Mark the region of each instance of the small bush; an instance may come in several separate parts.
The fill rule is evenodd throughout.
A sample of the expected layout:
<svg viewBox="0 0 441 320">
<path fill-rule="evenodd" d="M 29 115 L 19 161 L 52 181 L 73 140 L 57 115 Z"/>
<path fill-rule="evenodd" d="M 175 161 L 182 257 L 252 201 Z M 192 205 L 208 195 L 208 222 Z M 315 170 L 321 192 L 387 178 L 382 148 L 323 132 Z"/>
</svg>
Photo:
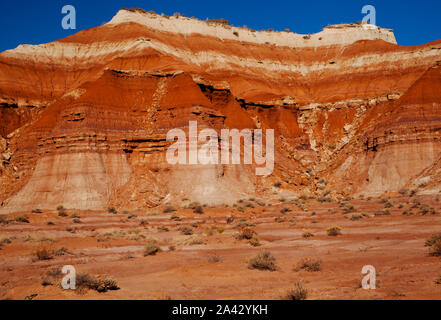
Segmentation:
<svg viewBox="0 0 441 320">
<path fill-rule="evenodd" d="M 291 209 L 287 207 L 284 208 L 279 211 L 282 213 L 292 212 L 291 211 Z"/>
<path fill-rule="evenodd" d="M 33 209 L 32 212 L 33 213 L 39 214 L 43 212 L 42 211 L 41 209 Z"/>
<path fill-rule="evenodd" d="M 37 260 L 49 260 L 53 259 L 52 253 L 48 250 L 44 248 L 45 249 L 40 249 L 35 252 Z"/>
<path fill-rule="evenodd" d="M 183 226 L 183 227 L 180 228 L 180 232 L 184 235 L 192 235 L 194 233 L 192 229 L 188 227 Z"/>
<path fill-rule="evenodd" d="M 116 209 L 113 207 L 111 207 L 107 209 L 108 213 L 115 214 L 117 214 L 118 213 Z"/>
<path fill-rule="evenodd" d="M 236 239 L 240 240 L 245 239 L 249 240 L 255 236 L 256 234 L 256 232 L 250 228 L 248 227 L 246 227 L 241 230 L 240 230 L 238 234 L 236 234 Z"/>
<path fill-rule="evenodd" d="M 274 256 L 268 251 L 262 251 L 257 255 L 253 258 L 251 258 L 248 262 L 248 268 L 252 269 L 263 270 L 275 271 L 277 268 L 275 262 L 276 260 Z"/>
<path fill-rule="evenodd" d="M 76 224 L 80 224 L 81 222 L 82 221 L 78 218 L 75 218 L 71 221 Z"/>
<path fill-rule="evenodd" d="M 302 235 L 303 238 L 309 238 L 314 236 L 315 235 L 311 232 L 307 231 L 308 232 L 304 232 Z"/>
<path fill-rule="evenodd" d="M 308 294 L 308 292 L 306 288 L 304 288 L 303 283 L 300 281 L 295 284 L 294 288 L 288 291 L 285 297 L 282 298 L 285 300 L 304 300 L 307 298 Z"/>
<path fill-rule="evenodd" d="M 336 236 L 341 235 L 341 227 L 337 226 L 332 226 L 328 228 L 327 231 L 328 236 Z"/>
<path fill-rule="evenodd" d="M 163 213 L 167 213 L 176 212 L 177 210 L 172 206 L 166 206 L 163 211 Z"/>
<path fill-rule="evenodd" d="M 27 217 L 25 216 L 19 216 L 14 219 L 17 222 L 26 223 L 30 223 Z"/>
<path fill-rule="evenodd" d="M 309 272 L 316 272 L 321 271 L 322 260 L 319 259 L 305 258 L 301 260 L 300 260 L 295 268 L 296 271 L 303 270 L 305 270 Z"/>
<path fill-rule="evenodd" d="M 150 240 L 147 244 L 144 249 L 144 256 L 155 255 L 155 254 L 160 252 L 161 250 L 159 246 L 155 240 Z"/>
<path fill-rule="evenodd" d="M 251 246 L 257 247 L 261 245 L 261 244 L 259 240 L 256 236 L 253 236 L 249 241 L 250 245 L 253 245 Z"/>
<path fill-rule="evenodd" d="M 199 205 L 197 206 L 193 209 L 193 211 L 194 213 L 199 214 L 203 214 L 204 212 L 203 207 Z"/>
<path fill-rule="evenodd" d="M 222 259 L 219 255 L 215 254 L 213 254 L 208 257 L 208 261 L 211 263 L 217 263 L 222 261 Z"/>
</svg>

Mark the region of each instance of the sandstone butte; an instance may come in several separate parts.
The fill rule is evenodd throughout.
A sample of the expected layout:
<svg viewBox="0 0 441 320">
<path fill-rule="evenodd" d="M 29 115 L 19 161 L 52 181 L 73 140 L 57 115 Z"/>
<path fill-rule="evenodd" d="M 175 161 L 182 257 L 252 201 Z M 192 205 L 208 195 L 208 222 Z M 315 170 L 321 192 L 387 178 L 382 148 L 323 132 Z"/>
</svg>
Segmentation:
<svg viewBox="0 0 441 320">
<path fill-rule="evenodd" d="M 397 45 L 392 30 L 357 24 L 330 25 L 317 34 L 301 35 L 290 32 L 257 31 L 234 27 L 219 21 L 205 21 L 179 16 L 168 17 L 136 9 L 121 9 L 110 22 L 51 43 L 39 45 L 23 45 L 0 54 L 0 213 L 9 213 L 37 208 L 52 209 L 59 205 L 75 209 L 145 208 L 158 206 L 185 198 L 207 204 L 229 203 L 253 195 L 269 198 L 293 194 L 340 197 L 353 196 L 377 196 L 418 188 L 419 194 L 435 194 L 441 192 L 441 40 L 412 48 Z M 219 129 L 226 128 L 275 129 L 275 166 L 273 174 L 265 177 L 256 176 L 254 165 L 171 165 L 166 162 L 167 132 L 174 128 L 186 129 L 190 120 L 197 120 L 200 127 Z"/>
</svg>

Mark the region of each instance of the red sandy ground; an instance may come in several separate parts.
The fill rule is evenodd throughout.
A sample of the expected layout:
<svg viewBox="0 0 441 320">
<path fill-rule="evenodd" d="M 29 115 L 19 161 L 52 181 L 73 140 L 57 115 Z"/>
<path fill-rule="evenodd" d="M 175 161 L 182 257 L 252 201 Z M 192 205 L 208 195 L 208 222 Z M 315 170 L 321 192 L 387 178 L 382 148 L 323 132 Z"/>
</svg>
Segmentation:
<svg viewBox="0 0 441 320">
<path fill-rule="evenodd" d="M 195 214 L 191 209 L 179 209 L 175 214 L 181 217 L 182 221 L 175 221 L 158 209 L 147 212 L 130 212 L 138 216 L 130 218 L 128 213 L 88 212 L 68 211 L 69 217 L 59 217 L 56 211 L 38 214 L 29 212 L 4 216 L 9 219 L 25 214 L 31 223 L 13 222 L 0 226 L 0 238 L 9 238 L 12 242 L 3 244 L 0 251 L 0 298 L 7 299 L 103 299 L 279 299 L 301 279 L 308 290 L 308 299 L 441 299 L 441 285 L 435 282 L 441 276 L 441 259 L 429 255 L 424 243 L 431 234 L 441 231 L 441 203 L 437 196 L 393 198 L 389 216 L 374 216 L 374 212 L 385 209 L 379 198 L 350 200 L 357 213 L 365 213 L 369 216 L 353 222 L 350 218 L 353 213 L 345 214 L 337 202 L 320 204 L 317 200 L 306 200 L 307 213 L 292 203 L 273 200 L 270 205 L 260 206 L 251 200 L 255 207 L 241 212 L 233 208 L 204 208 L 204 214 Z M 41 282 L 48 270 L 74 264 L 78 273 L 85 272 L 95 276 L 109 276 L 117 280 L 120 290 L 99 293 L 93 290 L 80 293 L 70 290 L 63 290 L 58 284 L 43 286 Z M 268 250 L 275 256 L 278 270 L 273 272 L 248 269 L 247 260 L 262 250 Z M 252 223 L 262 246 L 252 247 L 247 240 L 236 240 L 233 234 L 239 230 L 236 226 L 242 216 Z M 377 270 L 378 289 L 366 290 L 359 287 L 363 276 L 360 271 L 364 265 L 373 265 Z M 295 271 L 295 265 L 304 257 L 322 259 L 322 268 L 320 272 Z M 36 260 L 36 250 L 41 248 L 56 249 L 66 247 L 70 253 L 42 261 Z M 402 215 L 402 211 L 409 210 L 415 200 L 432 206 L 437 214 L 422 215 L 416 208 L 411 216 Z M 156 255 L 143 257 L 144 246 L 150 238 L 158 240 L 163 251 Z M 333 237 L 327 235 L 326 229 L 336 224 L 342 228 L 342 235 Z M 182 235 L 178 228 L 197 223 L 193 236 Z M 183 243 L 191 237 L 199 237 L 207 243 L 194 245 Z M 75 213 L 80 216 L 81 224 L 73 224 L 71 216 Z M 220 262 L 210 262 L 209 257 L 215 253 L 222 258 Z M 226 228 L 222 234 L 213 229 L 212 235 L 208 230 L 214 226 Z M 232 214 L 236 215 L 234 222 L 227 225 L 226 218 Z M 304 231 L 311 231 L 315 237 L 302 238 Z M 170 232 L 159 232 L 158 226 L 167 226 Z M 136 231 L 140 235 L 138 239 L 126 239 Z M 293 211 L 282 214 L 280 210 L 286 206 Z M 275 222 L 276 217 L 286 218 L 284 222 Z M 77 229 L 75 233 L 65 231 L 69 227 Z M 142 219 L 150 223 L 145 226 L 139 225 Z M 176 246 L 174 251 L 169 250 L 169 246 Z M 55 225 L 47 225 L 50 220 Z M 106 237 L 104 233 L 113 233 Z"/>
</svg>

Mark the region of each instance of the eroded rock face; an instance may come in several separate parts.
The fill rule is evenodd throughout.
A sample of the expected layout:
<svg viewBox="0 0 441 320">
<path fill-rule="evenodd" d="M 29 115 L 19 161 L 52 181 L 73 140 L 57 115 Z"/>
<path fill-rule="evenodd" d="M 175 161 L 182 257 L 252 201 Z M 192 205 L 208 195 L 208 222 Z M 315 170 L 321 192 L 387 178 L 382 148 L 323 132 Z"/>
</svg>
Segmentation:
<svg viewBox="0 0 441 320">
<path fill-rule="evenodd" d="M 128 208 L 152 207 L 162 203 L 188 199 L 210 204 L 228 203 L 253 194 L 270 197 L 279 192 L 322 194 L 330 190 L 334 195 L 379 194 L 414 187 L 415 181 L 424 181 L 426 186 L 422 193 L 440 189 L 440 129 L 441 77 L 438 64 L 441 41 L 410 48 L 397 46 L 391 30 L 353 25 L 330 26 L 318 34 L 306 36 L 285 32 L 260 32 L 181 17 L 163 17 L 153 14 L 122 10 L 109 23 L 49 44 L 19 47 L 0 54 L 0 154 L 8 153 L 8 159 L 2 159 L 0 198 L 3 202 L 2 212 L 39 208 L 53 208 L 60 204 L 68 208 L 101 209 L 111 205 Z M 172 142 L 166 140 L 167 131 L 175 128 L 188 129 L 189 121 L 197 121 L 199 129 L 275 129 L 275 166 L 272 176 L 260 177 L 255 175 L 255 165 L 169 165 L 166 160 L 166 151 Z"/>
</svg>

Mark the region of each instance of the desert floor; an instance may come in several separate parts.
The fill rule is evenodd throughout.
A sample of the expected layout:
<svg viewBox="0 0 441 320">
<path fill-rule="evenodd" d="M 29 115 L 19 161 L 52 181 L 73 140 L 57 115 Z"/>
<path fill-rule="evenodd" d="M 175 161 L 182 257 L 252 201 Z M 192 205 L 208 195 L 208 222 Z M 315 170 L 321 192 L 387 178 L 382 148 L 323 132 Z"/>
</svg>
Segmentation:
<svg viewBox="0 0 441 320">
<path fill-rule="evenodd" d="M 429 196 L 398 196 L 386 201 L 377 198 L 353 199 L 337 202 L 321 202 L 316 199 L 274 199 L 265 203 L 255 199 L 242 200 L 233 207 L 204 207 L 202 215 L 184 207 L 189 205 L 184 203 L 174 212 L 164 213 L 162 208 L 113 213 L 108 211 L 44 210 L 40 213 L 23 212 L 0 216 L 0 298 L 5 299 L 280 299 L 300 280 L 308 291 L 308 299 L 441 299 L 441 258 L 430 254 L 425 242 L 432 234 L 441 232 L 441 195 Z M 65 264 L 75 266 L 77 275 L 86 273 L 97 278 L 112 277 L 120 289 L 101 292 L 94 290 L 63 290 L 60 285 L 61 274 L 57 274 Z M 247 260 L 266 249 L 276 258 L 277 271 L 249 269 Z M 367 290 L 361 288 L 363 265 L 373 265 L 377 273 L 377 290 Z M 309 271 L 297 268 L 299 261 L 305 258 L 321 260 L 321 271 Z M 253 246 L 248 239 L 239 239 L 237 235 L 246 228 L 254 230 L 261 246 Z M 146 245 L 152 240 L 156 240 L 162 251 L 154 255 L 144 255 Z M 326 229 L 331 226 L 341 226 L 341 235 L 329 236 Z M 191 234 L 186 236 L 181 229 L 184 225 Z M 412 211 L 412 215 L 403 215 L 405 211 Z M 390 214 L 380 214 L 388 209 Z M 309 231 L 313 236 L 305 237 Z"/>
</svg>

